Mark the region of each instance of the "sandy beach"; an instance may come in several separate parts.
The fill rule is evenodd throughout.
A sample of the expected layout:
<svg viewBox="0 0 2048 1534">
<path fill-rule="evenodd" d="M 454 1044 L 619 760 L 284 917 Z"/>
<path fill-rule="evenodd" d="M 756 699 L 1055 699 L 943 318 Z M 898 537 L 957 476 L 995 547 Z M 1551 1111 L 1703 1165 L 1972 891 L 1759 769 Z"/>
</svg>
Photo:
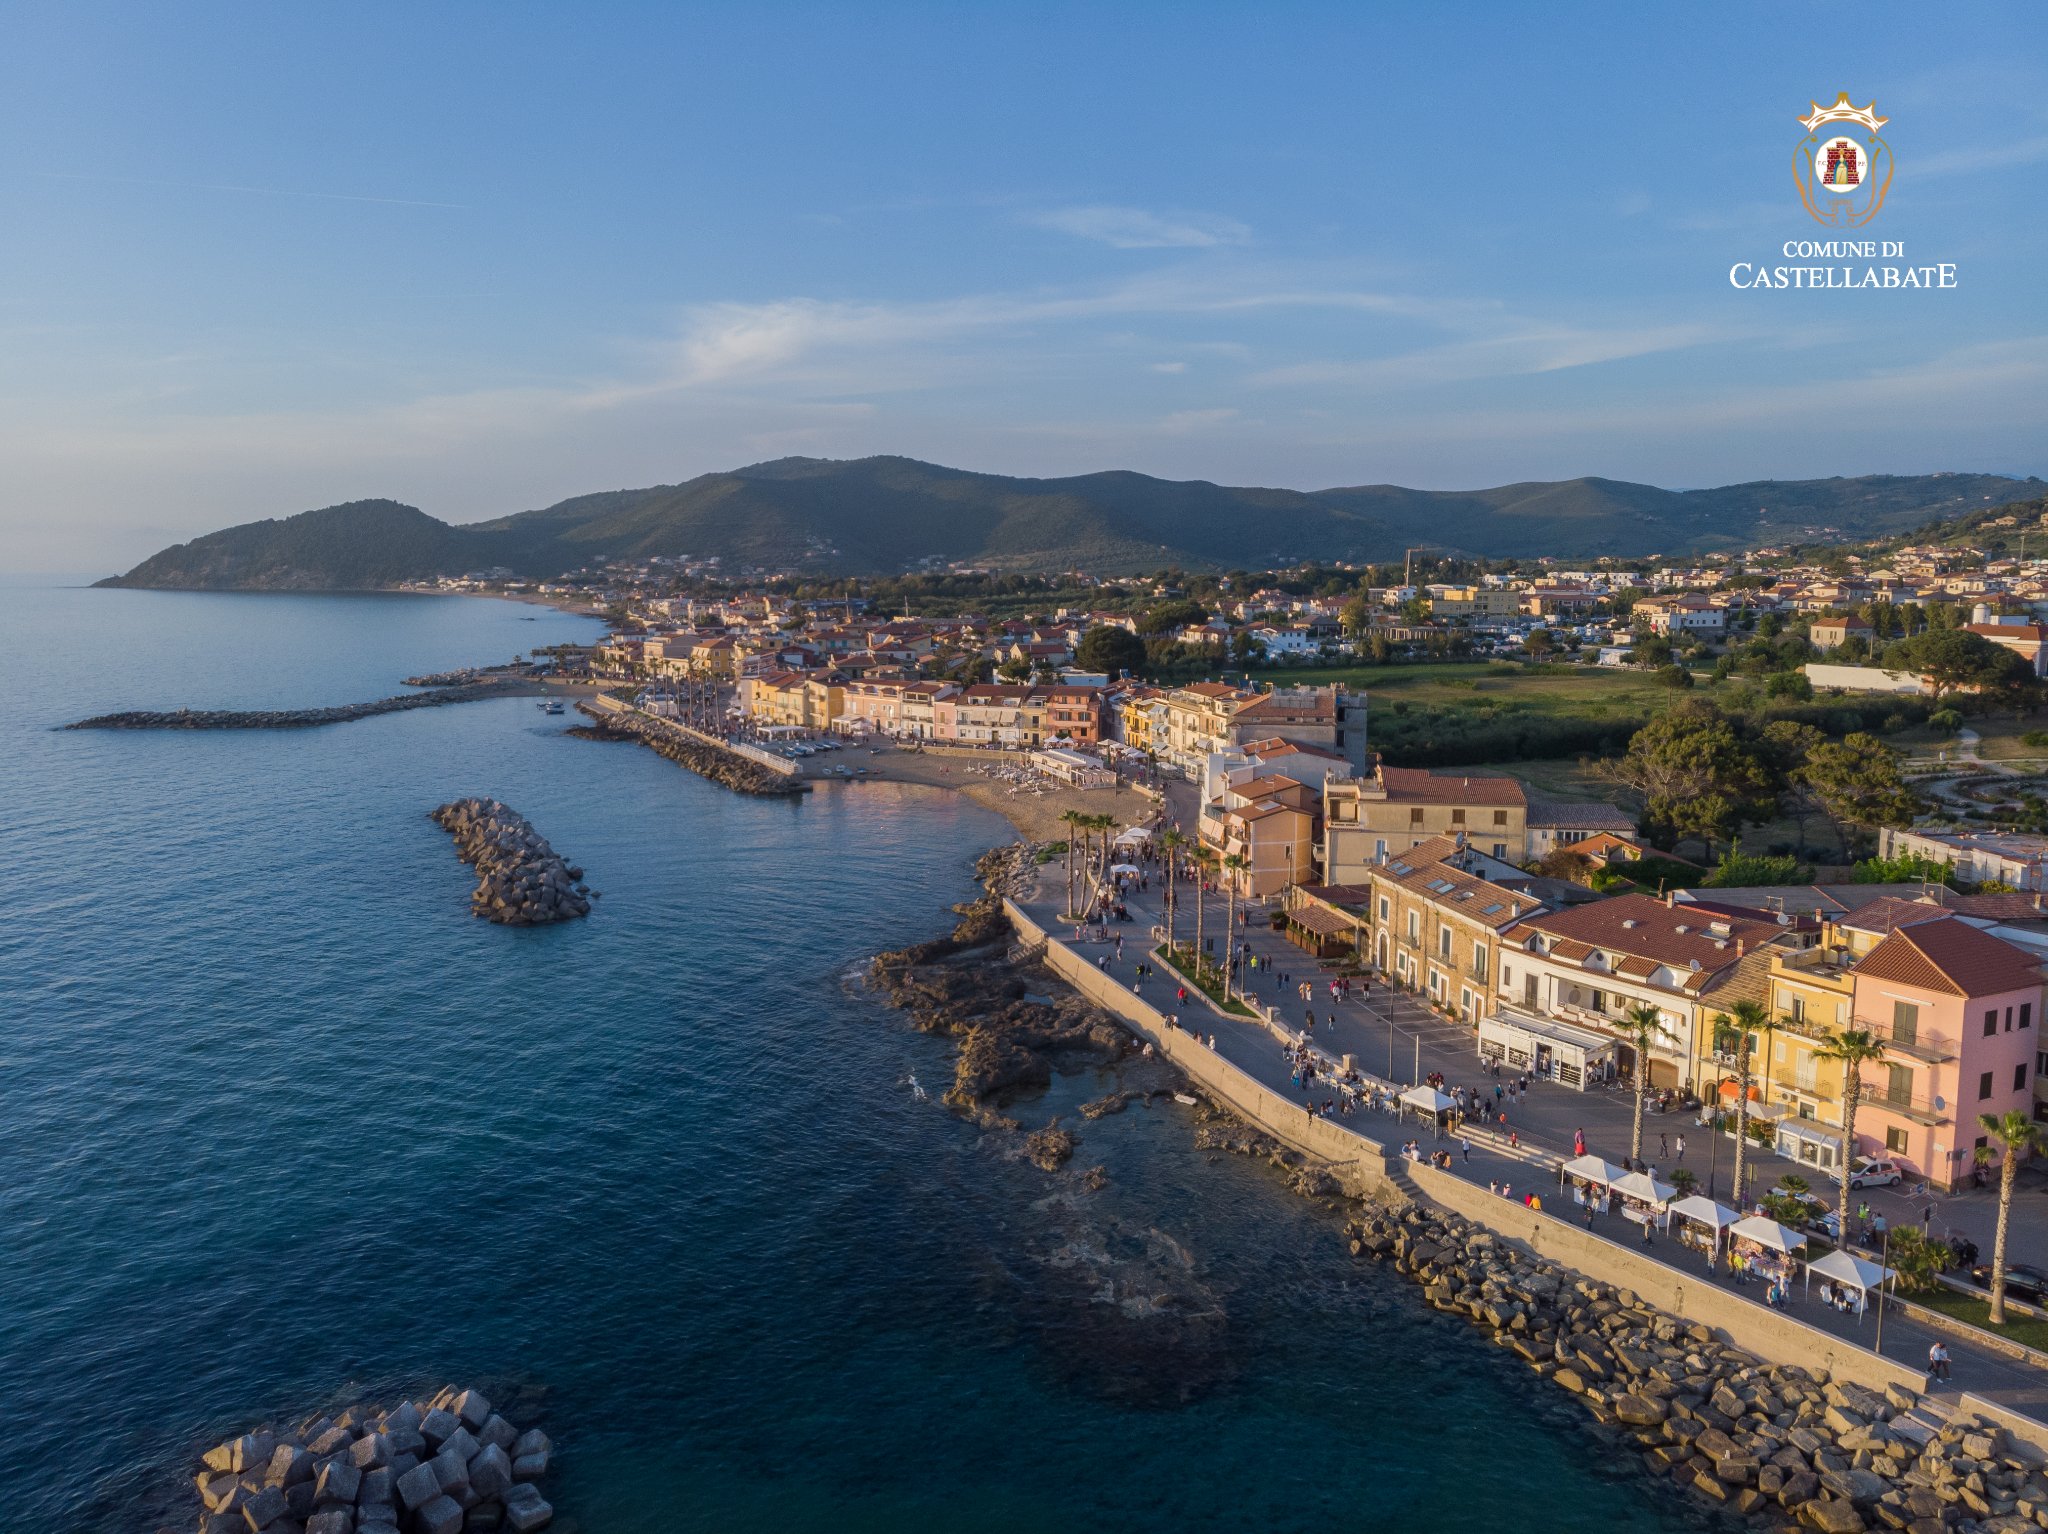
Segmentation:
<svg viewBox="0 0 2048 1534">
<path fill-rule="evenodd" d="M 1155 798 L 1133 787 L 1078 789 L 1042 780 L 1027 786 L 1008 781 L 998 773 L 1018 771 L 1017 757 L 964 753 L 916 752 L 887 747 L 872 756 L 868 747 L 850 747 L 806 767 L 805 777 L 820 781 L 827 764 L 868 768 L 868 780 L 912 784 L 958 792 L 1005 817 L 1024 838 L 1034 841 L 1064 840 L 1070 831 L 1059 818 L 1068 811 L 1115 816 L 1119 826 L 1148 823 L 1158 810 Z"/>
</svg>

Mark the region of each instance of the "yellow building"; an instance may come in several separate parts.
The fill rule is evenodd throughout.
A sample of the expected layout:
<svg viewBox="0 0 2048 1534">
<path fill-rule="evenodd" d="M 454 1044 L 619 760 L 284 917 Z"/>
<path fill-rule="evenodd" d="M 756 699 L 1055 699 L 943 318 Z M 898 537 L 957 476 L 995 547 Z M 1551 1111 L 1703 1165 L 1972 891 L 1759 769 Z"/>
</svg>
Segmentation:
<svg viewBox="0 0 2048 1534">
<path fill-rule="evenodd" d="M 1529 856 L 1529 805 L 1522 785 L 1512 778 L 1455 774 L 1379 765 L 1366 777 L 1332 780 L 1325 786 L 1324 877 L 1331 884 L 1362 884 L 1373 866 L 1434 838 L 1464 836 L 1475 850 L 1517 864 Z"/>
</svg>

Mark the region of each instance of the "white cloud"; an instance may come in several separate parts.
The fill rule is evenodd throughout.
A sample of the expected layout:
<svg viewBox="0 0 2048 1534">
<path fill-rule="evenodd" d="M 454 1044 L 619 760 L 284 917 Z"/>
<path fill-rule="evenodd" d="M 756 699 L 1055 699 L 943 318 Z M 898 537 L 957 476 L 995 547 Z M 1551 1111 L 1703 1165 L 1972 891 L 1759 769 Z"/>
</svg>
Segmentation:
<svg viewBox="0 0 2048 1534">
<path fill-rule="evenodd" d="M 1025 221 L 1031 224 L 1122 249 L 1207 248 L 1248 244 L 1252 230 L 1238 221 L 1218 215 L 1195 213 L 1157 213 L 1133 207 L 1106 205 L 1085 205 L 1054 209 L 1028 215 Z"/>
</svg>

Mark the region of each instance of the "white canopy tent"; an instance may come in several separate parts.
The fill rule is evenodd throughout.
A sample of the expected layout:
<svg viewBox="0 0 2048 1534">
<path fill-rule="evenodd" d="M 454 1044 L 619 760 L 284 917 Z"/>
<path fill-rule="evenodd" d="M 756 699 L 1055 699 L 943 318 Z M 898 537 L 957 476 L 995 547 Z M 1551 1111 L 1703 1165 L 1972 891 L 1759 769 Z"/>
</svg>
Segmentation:
<svg viewBox="0 0 2048 1534">
<path fill-rule="evenodd" d="M 1120 863 L 1112 866 L 1110 871 L 1112 875 L 1121 875 L 1138 876 L 1143 872 L 1138 866 L 1127 863 Z"/>
<path fill-rule="evenodd" d="M 1630 1172 L 1616 1179 L 1611 1186 L 1616 1194 L 1660 1207 L 1666 1204 L 1676 1192 L 1675 1186 L 1657 1180 L 1642 1172 Z"/>
<path fill-rule="evenodd" d="M 1860 1316 L 1867 1307 L 1869 1291 L 1881 1288 L 1886 1281 L 1896 1277 L 1896 1271 L 1864 1260 L 1844 1251 L 1837 1250 L 1810 1263 L 1806 1268 L 1807 1289 L 1810 1294 L 1812 1278 L 1817 1275 L 1838 1289 L 1853 1289 L 1856 1293 L 1855 1309 Z"/>
<path fill-rule="evenodd" d="M 1590 1154 L 1577 1157 L 1563 1163 L 1560 1169 L 1560 1181 L 1569 1178 L 1597 1184 L 1601 1186 L 1609 1186 L 1627 1174 L 1624 1170 L 1605 1162 L 1602 1158 Z"/>
<path fill-rule="evenodd" d="M 1748 1216 L 1737 1221 L 1730 1229 L 1731 1237 L 1748 1240 L 1763 1248 L 1789 1256 L 1804 1248 L 1808 1244 L 1805 1236 L 1763 1216 Z"/>
<path fill-rule="evenodd" d="M 1443 1115 L 1456 1107 L 1455 1099 L 1425 1083 L 1408 1088 L 1399 1095 L 1398 1102 L 1405 1108 L 1411 1108 L 1430 1117 L 1433 1124 L 1441 1125 Z"/>
<path fill-rule="evenodd" d="M 1114 839 L 1114 845 L 1140 845 L 1148 843 L 1152 840 L 1152 832 L 1145 827 L 1134 826 L 1127 828 Z"/>
<path fill-rule="evenodd" d="M 1742 1219 L 1739 1212 L 1702 1195 L 1693 1195 L 1673 1202 L 1669 1208 L 1673 1216 L 1707 1226 L 1717 1235 Z"/>
</svg>

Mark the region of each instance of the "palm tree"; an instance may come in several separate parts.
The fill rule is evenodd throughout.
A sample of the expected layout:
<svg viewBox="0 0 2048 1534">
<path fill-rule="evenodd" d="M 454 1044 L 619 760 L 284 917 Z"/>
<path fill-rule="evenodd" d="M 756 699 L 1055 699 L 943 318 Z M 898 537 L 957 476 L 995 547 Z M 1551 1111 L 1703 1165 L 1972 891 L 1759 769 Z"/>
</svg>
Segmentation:
<svg viewBox="0 0 2048 1534">
<path fill-rule="evenodd" d="M 1634 1106 L 1631 1147 L 1631 1161 L 1641 1160 L 1645 1101 L 1648 1085 L 1648 1060 L 1650 1044 L 1662 1032 L 1662 1015 L 1657 1007 L 1648 1003 L 1640 1003 L 1629 1010 L 1616 1026 L 1634 1048 Z"/>
<path fill-rule="evenodd" d="M 1177 862 L 1180 850 L 1188 845 L 1188 838 L 1177 829 L 1169 828 L 1162 833 L 1159 839 L 1166 858 L 1165 883 L 1162 893 L 1164 908 L 1166 946 L 1170 957 L 1174 951 L 1174 921 L 1178 899 L 1177 878 Z"/>
<path fill-rule="evenodd" d="M 1214 855 L 1207 847 L 1197 844 L 1191 854 L 1197 864 L 1196 895 L 1196 930 L 1192 968 L 1196 981 L 1200 982 L 1203 961 L 1206 900 L 1205 895 L 1205 884 L 1207 872 Z"/>
<path fill-rule="evenodd" d="M 1998 1213 L 1991 1269 L 1989 1323 L 1995 1326 L 2004 1324 L 2007 1235 L 2018 1168 L 2021 1161 L 2042 1143 L 2041 1127 L 2021 1111 L 2012 1110 L 2000 1115 L 1979 1115 L 1978 1122 L 1988 1135 L 1998 1141 L 2004 1153 L 1999 1193 Z"/>
<path fill-rule="evenodd" d="M 1733 1178 L 1734 1202 L 1739 1208 L 1742 1203 L 1746 1157 L 1748 1147 L 1749 1103 L 1752 1069 L 1752 1033 L 1769 1025 L 1769 1010 L 1761 1003 L 1752 999 L 1742 999 L 1731 1006 L 1732 1024 L 1729 1014 L 1720 1015 L 1715 1019 L 1717 1026 L 1732 1026 L 1736 1033 L 1737 1082 L 1738 1090 L 1735 1160 Z"/>
<path fill-rule="evenodd" d="M 1237 854 L 1231 854 L 1220 859 L 1227 876 L 1226 893 L 1226 939 L 1224 977 L 1224 997 L 1227 1003 L 1231 998 L 1232 957 L 1235 947 L 1235 906 L 1239 871 L 1247 866 L 1245 858 Z"/>
<path fill-rule="evenodd" d="M 1843 1143 L 1839 1169 L 1838 1208 L 1839 1234 L 1845 1247 L 1848 1241 L 1851 1200 L 1850 1182 L 1856 1154 L 1855 1123 L 1862 1092 L 1861 1070 L 1864 1063 L 1883 1059 L 1886 1047 L 1865 1030 L 1851 1029 L 1836 1033 L 1814 1053 L 1815 1058 L 1840 1062 L 1843 1067 Z"/>
<path fill-rule="evenodd" d="M 1071 917 L 1077 914 L 1074 907 L 1074 874 L 1075 870 L 1074 841 L 1079 832 L 1082 816 L 1080 812 L 1070 809 L 1061 814 L 1059 820 L 1070 828 L 1065 849 L 1066 893 L 1065 914 Z"/>
</svg>

